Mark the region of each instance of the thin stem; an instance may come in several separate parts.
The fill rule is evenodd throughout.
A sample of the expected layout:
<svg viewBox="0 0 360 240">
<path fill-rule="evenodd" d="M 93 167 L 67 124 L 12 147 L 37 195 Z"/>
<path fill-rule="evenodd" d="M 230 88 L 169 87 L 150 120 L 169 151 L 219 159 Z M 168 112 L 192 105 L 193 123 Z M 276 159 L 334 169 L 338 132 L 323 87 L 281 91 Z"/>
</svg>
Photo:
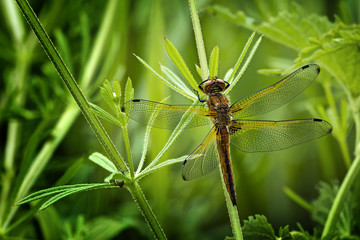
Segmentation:
<svg viewBox="0 0 360 240">
<path fill-rule="evenodd" d="M 202 35 L 200 22 L 196 6 L 196 0 L 189 0 L 190 9 L 193 26 L 195 37 L 198 54 L 201 69 L 202 77 L 203 81 L 209 77 L 209 69 L 208 69 L 206 53 L 203 39 Z"/>
<path fill-rule="evenodd" d="M 360 170 L 360 155 L 358 155 L 352 164 L 347 174 L 344 179 L 336 196 L 333 203 L 331 208 L 327 219 L 323 230 L 322 237 L 323 238 L 329 234 L 332 229 L 334 229 L 335 225 L 337 222 L 345 200 L 346 196 L 354 182 L 358 177 Z"/>
<path fill-rule="evenodd" d="M 335 226 L 338 219 L 347 195 L 356 179 L 358 179 L 360 171 L 360 115 L 358 107 L 359 107 L 359 102 L 354 99 L 349 91 L 345 88 L 345 92 L 347 95 L 348 101 L 352 110 L 353 117 L 355 124 L 356 137 L 355 144 L 355 159 L 352 164 L 343 181 L 335 198 L 331 208 L 323 230 L 322 237 L 323 238 L 328 235 Z"/>
<path fill-rule="evenodd" d="M 287 187 L 285 187 L 284 190 L 285 194 L 296 203 L 300 206 L 309 211 L 310 212 L 312 212 L 314 209 L 312 205 L 299 195 L 291 189 Z"/>
<path fill-rule="evenodd" d="M 130 183 L 126 186 L 139 208 L 150 228 L 154 234 L 157 239 L 167 239 L 165 234 L 148 203 L 138 183 L 137 182 L 134 182 Z"/>
<path fill-rule="evenodd" d="M 345 164 L 348 170 L 350 168 L 351 164 L 351 159 L 348 146 L 346 139 L 346 136 L 344 136 L 336 139 L 338 140 L 340 146 L 341 152 L 343 156 Z"/>
<path fill-rule="evenodd" d="M 238 214 L 237 206 L 233 206 L 233 205 L 226 187 L 223 177 L 223 175 L 220 164 L 219 163 L 219 168 L 220 172 L 222 185 L 224 193 L 226 204 L 228 211 L 230 221 L 233 234 L 233 238 L 237 240 L 243 240 L 242 232 L 241 227 L 240 220 Z"/>
<path fill-rule="evenodd" d="M 127 156 L 128 163 L 129 165 L 130 175 L 133 180 L 134 178 L 134 165 L 133 163 L 131 151 L 129 138 L 128 131 L 126 126 L 122 127 L 123 134 L 125 145 Z"/>
<path fill-rule="evenodd" d="M 96 135 L 101 144 L 115 165 L 121 170 L 127 169 L 126 165 L 124 161 L 119 154 L 113 143 L 103 127 L 99 120 L 96 116 L 90 109 L 90 105 L 81 91 L 75 80 L 67 68 L 52 42 L 43 28 L 40 22 L 29 4 L 26 0 L 16 0 L 21 10 L 29 24 L 32 29 L 38 38 L 45 51 L 54 65 L 79 107 L 85 118 L 88 122 Z"/>
</svg>

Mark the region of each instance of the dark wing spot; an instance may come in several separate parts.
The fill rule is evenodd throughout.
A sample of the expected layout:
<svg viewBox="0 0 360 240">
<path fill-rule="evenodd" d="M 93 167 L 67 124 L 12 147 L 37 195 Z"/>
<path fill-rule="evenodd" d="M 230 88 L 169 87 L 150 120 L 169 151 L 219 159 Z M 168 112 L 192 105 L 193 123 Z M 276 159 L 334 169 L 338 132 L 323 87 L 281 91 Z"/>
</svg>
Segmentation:
<svg viewBox="0 0 360 240">
<path fill-rule="evenodd" d="M 125 112 L 125 110 L 124 105 L 121 109 L 121 112 Z"/>
<path fill-rule="evenodd" d="M 306 65 L 302 67 L 303 70 L 309 67 L 309 65 Z"/>
<path fill-rule="evenodd" d="M 184 166 L 187 162 L 187 161 L 186 159 L 183 163 Z"/>
<path fill-rule="evenodd" d="M 140 99 L 133 99 L 132 102 L 140 102 Z"/>
<path fill-rule="evenodd" d="M 313 119 L 315 122 L 322 122 L 324 120 L 320 119 L 315 119 L 317 118 Z"/>
</svg>

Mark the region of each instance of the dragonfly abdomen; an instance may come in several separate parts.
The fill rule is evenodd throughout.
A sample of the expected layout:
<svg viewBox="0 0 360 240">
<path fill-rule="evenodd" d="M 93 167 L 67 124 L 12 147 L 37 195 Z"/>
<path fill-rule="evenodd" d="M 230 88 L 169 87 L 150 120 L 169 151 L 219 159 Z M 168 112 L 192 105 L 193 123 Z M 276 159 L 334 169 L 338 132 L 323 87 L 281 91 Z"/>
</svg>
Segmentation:
<svg viewBox="0 0 360 240">
<path fill-rule="evenodd" d="M 228 130 L 226 126 L 218 126 L 216 140 L 217 138 L 217 145 L 221 166 L 225 184 L 233 205 L 237 205 L 236 202 L 236 198 L 234 180 L 232 168 L 230 159 L 229 140 L 229 134 Z"/>
</svg>

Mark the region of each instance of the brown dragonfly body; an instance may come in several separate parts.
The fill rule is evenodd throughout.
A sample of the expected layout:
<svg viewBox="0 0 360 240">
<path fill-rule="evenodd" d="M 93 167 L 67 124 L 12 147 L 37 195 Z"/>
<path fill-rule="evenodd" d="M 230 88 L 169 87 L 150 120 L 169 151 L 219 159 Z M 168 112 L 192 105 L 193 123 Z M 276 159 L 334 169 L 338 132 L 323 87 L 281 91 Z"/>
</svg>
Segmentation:
<svg viewBox="0 0 360 240">
<path fill-rule="evenodd" d="M 220 163 L 225 183 L 233 205 L 236 205 L 235 185 L 230 158 L 229 143 L 244 152 L 259 152 L 280 150 L 327 135 L 332 131 L 332 126 L 327 121 L 315 118 L 278 121 L 251 120 L 245 118 L 269 112 L 280 107 L 288 102 L 309 86 L 319 73 L 320 69 L 318 65 L 312 64 L 302 67 L 278 82 L 270 86 L 242 98 L 231 105 L 223 93 L 230 85 L 225 81 L 215 78 L 208 79 L 199 84 L 199 89 L 208 96 L 207 100 L 202 100 L 198 97 L 200 102 L 207 102 L 207 106 L 203 105 L 170 105 L 146 100 L 134 99 L 124 104 L 122 111 L 127 112 L 131 118 L 141 123 L 150 125 L 154 127 L 168 129 L 175 129 L 184 117 L 191 115 L 185 123 L 187 128 L 213 124 L 212 128 L 204 140 L 186 159 L 183 165 L 182 174 L 183 180 L 192 180 L 212 172 Z"/>
<path fill-rule="evenodd" d="M 222 80 L 215 78 L 207 80 L 204 84 L 206 89 L 203 89 L 200 84 L 199 87 L 204 93 L 208 95 L 207 104 L 209 108 L 215 110 L 216 115 L 210 116 L 215 128 L 216 136 L 216 144 L 219 156 L 222 171 L 225 183 L 233 205 L 236 205 L 236 199 L 233 173 L 230 159 L 229 138 L 229 132 L 228 128 L 231 123 L 231 118 L 229 101 L 222 93 L 229 85 Z"/>
</svg>

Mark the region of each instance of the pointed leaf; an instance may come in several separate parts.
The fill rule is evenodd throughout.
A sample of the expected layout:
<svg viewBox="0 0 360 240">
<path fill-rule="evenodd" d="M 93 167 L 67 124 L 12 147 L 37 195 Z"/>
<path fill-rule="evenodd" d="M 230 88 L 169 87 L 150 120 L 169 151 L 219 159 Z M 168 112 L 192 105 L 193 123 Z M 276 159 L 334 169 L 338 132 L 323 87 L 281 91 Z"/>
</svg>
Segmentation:
<svg viewBox="0 0 360 240">
<path fill-rule="evenodd" d="M 225 94 L 229 92 L 234 87 L 241 77 L 247 68 L 259 45 L 262 39 L 263 35 L 259 37 L 259 38 L 251 50 L 251 51 L 245 62 L 240 71 L 236 77 L 235 79 L 231 79 L 229 83 L 231 83 L 230 84 L 229 88 L 225 91 Z"/>
<path fill-rule="evenodd" d="M 233 70 L 228 80 L 229 83 L 231 84 L 235 75 L 239 68 L 245 55 L 246 55 L 247 51 L 251 44 L 253 40 L 256 33 L 255 30 L 250 37 L 245 45 L 245 46 L 236 63 L 233 68 Z"/>
<path fill-rule="evenodd" d="M 171 82 L 171 84 L 175 85 L 183 95 L 188 98 L 192 100 L 194 100 L 197 98 L 193 91 L 191 91 L 177 75 L 168 68 L 162 65 L 160 66 L 162 71 L 165 75 Z"/>
<path fill-rule="evenodd" d="M 169 82 L 171 81 L 169 81 L 163 77 L 152 68 L 142 59 L 134 54 L 135 57 L 147 68 L 152 72 L 161 80 L 168 86 L 180 94 L 185 95 L 183 96 L 187 97 L 187 94 L 183 92 L 178 88 L 174 85 Z"/>
<path fill-rule="evenodd" d="M 210 58 L 210 65 L 209 63 L 210 69 L 210 78 L 212 78 L 217 77 L 218 71 L 219 52 L 219 47 L 217 46 L 216 45 L 212 51 Z"/>
<path fill-rule="evenodd" d="M 165 38 L 165 49 L 168 55 L 172 61 L 176 66 L 181 73 L 193 88 L 196 89 L 197 85 L 197 84 L 189 69 L 188 68 L 180 54 L 174 46 L 169 40 Z"/>
<path fill-rule="evenodd" d="M 187 156 L 183 156 L 175 159 L 170 159 L 160 163 L 150 168 L 145 169 L 147 170 L 142 171 L 138 178 L 139 179 L 143 178 L 144 177 L 149 174 L 150 174 L 159 169 L 166 166 L 178 163 L 183 163 Z"/>
<path fill-rule="evenodd" d="M 103 168 L 108 171 L 112 173 L 117 172 L 119 172 L 118 171 L 115 165 L 106 157 L 100 153 L 96 152 L 92 154 L 89 157 L 90 160 Z"/>
<path fill-rule="evenodd" d="M 195 63 L 196 70 L 200 78 L 202 79 L 202 75 L 201 68 L 196 64 Z"/>
<path fill-rule="evenodd" d="M 116 187 L 111 185 L 110 185 L 107 183 L 100 183 L 95 184 L 86 184 L 86 186 L 80 186 L 82 187 L 74 186 L 61 193 L 57 194 L 56 195 L 52 197 L 47 201 L 40 207 L 39 211 L 41 211 L 45 209 L 57 201 L 65 197 L 75 193 L 92 190 L 103 188 Z"/>
<path fill-rule="evenodd" d="M 91 109 L 90 110 L 99 117 L 110 122 L 120 126 L 122 126 L 122 123 L 115 117 L 97 105 L 92 103 L 89 103 L 91 107 Z"/>
</svg>

